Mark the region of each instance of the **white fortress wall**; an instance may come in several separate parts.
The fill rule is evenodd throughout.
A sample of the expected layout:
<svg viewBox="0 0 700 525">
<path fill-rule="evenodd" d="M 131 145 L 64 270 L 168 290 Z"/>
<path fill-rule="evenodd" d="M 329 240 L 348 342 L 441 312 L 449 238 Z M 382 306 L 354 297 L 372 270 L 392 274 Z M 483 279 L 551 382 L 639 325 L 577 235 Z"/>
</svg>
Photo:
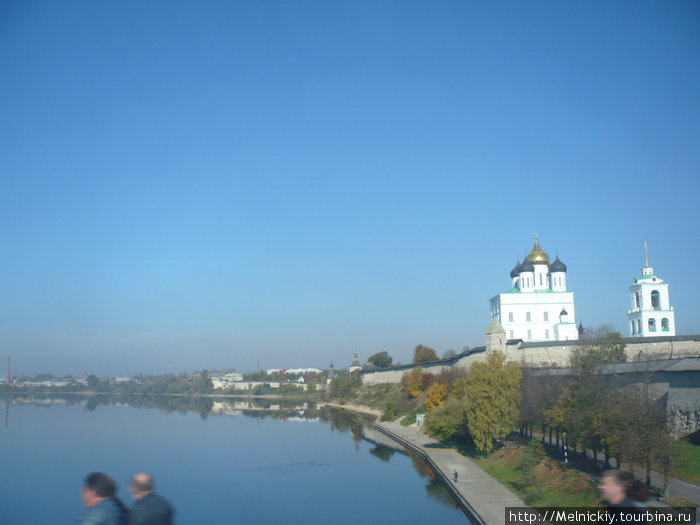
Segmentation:
<svg viewBox="0 0 700 525">
<path fill-rule="evenodd" d="M 564 368 L 569 366 L 571 352 L 580 345 L 596 343 L 579 340 L 571 341 L 550 341 L 538 343 L 525 343 L 518 340 L 506 342 L 504 352 L 508 361 L 535 367 L 545 367 Z M 689 336 L 675 336 L 664 338 L 627 338 L 625 351 L 628 362 L 664 359 L 676 359 L 688 357 L 700 357 L 700 334 Z M 360 376 L 363 384 L 370 385 L 390 383 L 399 383 L 404 374 L 418 367 L 435 374 L 457 367 L 467 370 L 471 368 L 472 363 L 485 360 L 487 355 L 486 347 L 478 347 L 454 358 L 418 364 L 401 365 L 384 369 L 363 370 Z"/>
</svg>

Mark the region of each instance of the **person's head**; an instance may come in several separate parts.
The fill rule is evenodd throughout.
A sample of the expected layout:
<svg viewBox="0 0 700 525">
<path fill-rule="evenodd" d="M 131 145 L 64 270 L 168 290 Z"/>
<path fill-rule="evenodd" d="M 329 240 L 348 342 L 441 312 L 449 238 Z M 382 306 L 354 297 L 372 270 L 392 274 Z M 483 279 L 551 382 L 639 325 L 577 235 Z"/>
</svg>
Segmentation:
<svg viewBox="0 0 700 525">
<path fill-rule="evenodd" d="M 149 474 L 143 473 L 139 473 L 132 476 L 129 491 L 134 499 L 141 499 L 152 491 L 154 487 L 154 478 Z"/>
<path fill-rule="evenodd" d="M 599 488 L 605 499 L 610 503 L 615 504 L 626 497 L 635 501 L 642 502 L 646 501 L 649 496 L 647 487 L 630 473 L 617 470 L 608 470 L 603 473 Z M 623 495 L 620 499 L 620 490 L 622 490 Z"/>
<path fill-rule="evenodd" d="M 94 472 L 87 475 L 83 485 L 81 494 L 83 502 L 86 507 L 93 507 L 105 499 L 115 497 L 117 488 L 115 480 L 106 474 L 99 472 Z"/>
<path fill-rule="evenodd" d="M 604 499 L 612 505 L 616 505 L 623 501 L 629 494 L 629 489 L 632 485 L 634 481 L 634 477 L 629 473 L 618 470 L 608 470 L 603 473 L 598 487 Z"/>
</svg>

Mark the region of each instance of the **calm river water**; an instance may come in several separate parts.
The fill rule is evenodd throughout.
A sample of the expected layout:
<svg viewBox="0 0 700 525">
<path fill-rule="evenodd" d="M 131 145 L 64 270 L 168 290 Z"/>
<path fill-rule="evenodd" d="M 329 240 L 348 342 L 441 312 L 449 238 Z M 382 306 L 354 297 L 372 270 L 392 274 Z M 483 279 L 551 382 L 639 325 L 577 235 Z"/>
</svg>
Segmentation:
<svg viewBox="0 0 700 525">
<path fill-rule="evenodd" d="M 256 406 L 242 401 L 206 399 L 194 402 L 181 398 L 99 398 L 15 399 L 4 403 L 0 430 L 0 525 L 72 524 L 81 512 L 80 487 L 85 473 L 104 470 L 120 483 L 119 495 L 128 506 L 132 501 L 126 489 L 130 475 L 141 470 L 155 474 L 158 490 L 175 504 L 177 524 L 309 524 L 469 523 L 422 460 L 379 442 L 386 438 L 374 434 L 369 424 L 346 412 L 306 405 L 276 405 Z"/>
</svg>

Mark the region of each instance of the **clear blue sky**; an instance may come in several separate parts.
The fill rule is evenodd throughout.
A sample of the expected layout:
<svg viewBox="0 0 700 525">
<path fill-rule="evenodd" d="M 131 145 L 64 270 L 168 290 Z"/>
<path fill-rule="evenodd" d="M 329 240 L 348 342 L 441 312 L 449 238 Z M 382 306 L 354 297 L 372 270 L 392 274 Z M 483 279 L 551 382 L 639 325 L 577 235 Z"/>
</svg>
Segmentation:
<svg viewBox="0 0 700 525">
<path fill-rule="evenodd" d="M 569 288 L 576 293 L 577 320 L 590 327 L 609 322 L 627 336 L 628 287 L 643 265 L 643 241 L 648 240 L 651 264 L 669 284 L 679 334 L 699 334 L 700 4 L 694 1 L 656 2 L 332 2 L 2 2 L 0 17 L 0 357 L 12 356 L 16 373 L 125 375 L 234 367 L 243 372 L 258 367 L 347 367 L 355 350 L 363 360 L 380 349 L 407 363 L 418 342 L 443 351 L 484 344 L 490 297 L 510 287 L 509 271 L 539 235 L 543 250 L 567 263 Z"/>
</svg>

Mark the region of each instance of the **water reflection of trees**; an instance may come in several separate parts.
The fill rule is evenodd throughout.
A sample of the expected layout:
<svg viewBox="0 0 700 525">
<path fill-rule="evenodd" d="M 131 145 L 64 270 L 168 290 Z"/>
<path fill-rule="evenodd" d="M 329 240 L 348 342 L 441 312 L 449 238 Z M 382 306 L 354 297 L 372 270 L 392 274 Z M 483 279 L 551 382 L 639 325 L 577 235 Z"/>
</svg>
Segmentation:
<svg viewBox="0 0 700 525">
<path fill-rule="evenodd" d="M 430 480 L 425 487 L 427 496 L 447 506 L 453 507 L 457 507 L 457 504 L 444 485 L 439 480 Z"/>
<path fill-rule="evenodd" d="M 70 394 L 60 395 L 35 393 L 37 394 L 5 397 L 1 398 L 9 404 L 29 404 L 48 407 L 55 405 L 81 405 L 84 411 L 95 411 L 101 406 L 130 406 L 140 409 L 156 409 L 168 413 L 185 413 L 196 412 L 204 421 L 211 415 L 243 415 L 249 417 L 280 419 L 297 418 L 314 420 L 319 419 L 319 412 L 315 401 L 305 402 L 297 400 L 245 398 L 216 397 L 204 396 L 149 395 L 99 394 L 92 395 Z"/>
<path fill-rule="evenodd" d="M 355 413 L 344 410 L 328 407 L 324 407 L 321 413 L 321 419 L 329 423 L 331 429 L 350 433 L 357 448 L 363 438 L 365 429 L 373 427 L 375 417 Z M 423 459 L 412 453 L 408 453 L 414 469 L 418 472 L 420 476 L 428 479 L 424 489 L 429 497 L 447 506 L 455 507 L 456 503 L 437 475 Z M 400 448 L 394 448 L 374 442 L 374 447 L 368 450 L 370 454 L 382 461 L 388 462 Z"/>
<path fill-rule="evenodd" d="M 450 506 L 455 506 L 457 504 L 439 478 L 426 462 L 421 458 L 412 453 L 410 455 L 414 469 L 423 477 L 429 479 L 425 487 L 427 495 L 431 498 L 444 504 Z"/>
<path fill-rule="evenodd" d="M 55 404 L 68 405 L 81 405 L 84 410 L 91 411 L 97 410 L 99 406 L 121 406 L 126 405 L 141 409 L 156 409 L 168 413 L 182 413 L 195 412 L 204 420 L 212 414 L 215 404 L 237 406 L 244 405 L 247 410 L 239 410 L 235 413 L 254 417 L 258 417 L 266 412 L 265 417 L 279 417 L 296 410 L 295 415 L 300 417 L 315 418 L 315 403 L 301 403 L 297 401 L 273 400 L 261 400 L 253 399 L 244 401 L 204 396 L 150 395 L 137 395 L 103 394 L 91 395 L 69 394 L 59 396 L 53 395 L 33 394 L 29 396 L 15 396 L 5 399 L 11 404 L 31 404 L 39 406 L 50 406 Z M 297 411 L 301 406 L 308 407 L 301 413 Z"/>
<path fill-rule="evenodd" d="M 376 444 L 375 447 L 369 450 L 369 453 L 374 456 L 381 460 L 381 461 L 388 462 L 391 458 L 396 452 L 396 450 L 384 445 Z"/>
<path fill-rule="evenodd" d="M 320 419 L 330 425 L 332 431 L 337 430 L 350 433 L 357 450 L 364 436 L 363 428 L 372 426 L 375 420 L 374 416 L 366 415 L 335 408 L 324 406 L 321 412 Z"/>
<path fill-rule="evenodd" d="M 94 395 L 85 399 L 84 405 L 86 410 L 96 410 L 99 405 L 128 405 L 140 409 L 157 409 L 167 413 L 180 413 L 185 414 L 189 412 L 195 412 L 205 421 L 211 412 L 214 400 L 209 397 L 171 396 L 145 395 L 132 396 L 130 395 Z"/>
</svg>

